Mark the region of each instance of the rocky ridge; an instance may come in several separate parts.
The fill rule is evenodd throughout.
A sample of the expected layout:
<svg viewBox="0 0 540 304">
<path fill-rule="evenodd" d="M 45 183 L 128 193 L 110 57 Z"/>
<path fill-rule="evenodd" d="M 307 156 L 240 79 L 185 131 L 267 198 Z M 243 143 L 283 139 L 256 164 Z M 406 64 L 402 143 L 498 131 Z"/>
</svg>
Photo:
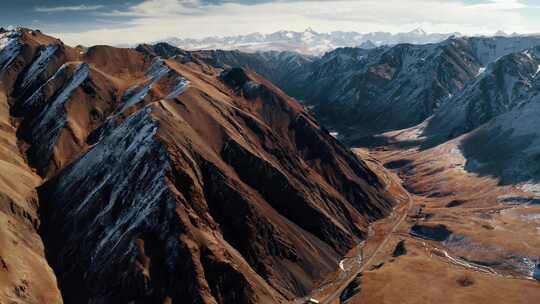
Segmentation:
<svg viewBox="0 0 540 304">
<path fill-rule="evenodd" d="M 72 48 L 38 31 L 19 29 L 0 33 L 0 74 L 5 135 L 6 163 L 22 178 L 21 186 L 12 191 L 10 174 L 0 179 L 7 186 L 0 189 L 9 200 L 2 201 L 0 215 L 11 225 L 3 225 L 0 231 L 14 241 L 1 248 L 3 289 L 0 299 L 24 303 L 147 303 L 188 301 L 192 303 L 280 303 L 307 294 L 325 274 L 335 269 L 341 257 L 366 236 L 368 223 L 389 214 L 395 202 L 384 182 L 359 159 L 324 130 L 304 108 L 260 76 L 241 69 L 227 69 L 210 66 L 200 54 L 147 45 L 136 50 L 108 47 Z M 20 263 L 26 263 L 28 271 L 20 274 L 12 269 L 23 269 L 8 252 L 18 253 Z M 33 238 L 30 250 L 16 244 Z"/>
</svg>

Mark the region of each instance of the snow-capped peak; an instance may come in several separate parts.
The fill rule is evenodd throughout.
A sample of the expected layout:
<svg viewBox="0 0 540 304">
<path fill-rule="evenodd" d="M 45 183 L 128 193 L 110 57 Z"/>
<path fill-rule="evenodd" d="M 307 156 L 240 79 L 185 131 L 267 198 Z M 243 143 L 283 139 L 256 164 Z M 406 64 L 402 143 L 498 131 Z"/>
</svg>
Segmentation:
<svg viewBox="0 0 540 304">
<path fill-rule="evenodd" d="M 421 28 L 417 28 L 408 33 L 411 34 L 422 36 L 426 36 L 428 34 Z"/>
<path fill-rule="evenodd" d="M 190 39 L 170 38 L 163 41 L 187 50 L 208 50 L 212 49 L 235 50 L 237 49 L 246 52 L 271 51 L 294 51 L 305 54 L 316 55 L 321 55 L 331 50 L 343 47 L 354 47 L 364 44 L 370 48 L 385 45 L 393 45 L 401 43 L 412 43 L 417 44 L 436 43 L 445 40 L 456 33 L 442 34 L 429 34 L 419 28 L 407 33 L 390 33 L 382 32 L 366 33 L 337 31 L 329 33 L 320 33 L 309 27 L 302 32 L 288 31 L 283 30 L 268 34 L 255 33 L 244 35 L 225 37 L 210 37 L 199 39 Z"/>
</svg>

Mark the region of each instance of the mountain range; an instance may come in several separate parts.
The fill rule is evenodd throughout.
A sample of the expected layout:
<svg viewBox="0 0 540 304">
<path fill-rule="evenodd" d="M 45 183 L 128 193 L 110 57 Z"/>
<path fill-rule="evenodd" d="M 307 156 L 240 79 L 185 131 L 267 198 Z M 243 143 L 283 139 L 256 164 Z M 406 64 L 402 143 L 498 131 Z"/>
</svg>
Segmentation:
<svg viewBox="0 0 540 304">
<path fill-rule="evenodd" d="M 237 51 L 199 51 L 209 64 L 217 66 L 242 66 L 253 70 L 270 79 L 290 95 L 301 101 L 312 109 L 325 125 L 340 133 L 342 139 L 349 143 L 357 143 L 369 141 L 371 136 L 393 130 L 408 128 L 420 123 L 432 115 L 445 103 L 452 107 L 456 95 L 478 79 L 489 66 L 500 58 L 513 53 L 519 53 L 540 44 L 540 36 L 514 37 L 454 37 L 438 43 L 420 45 L 408 44 L 399 44 L 395 46 L 383 46 L 372 49 L 352 48 L 340 48 L 330 52 L 321 57 L 313 57 L 290 52 L 273 52 L 245 53 Z"/>
<path fill-rule="evenodd" d="M 540 188 L 540 119 L 539 52 L 540 36 L 499 36 L 495 37 L 452 37 L 439 43 L 421 45 L 401 44 L 370 49 L 354 48 L 340 48 L 315 58 L 300 54 L 271 52 L 250 54 L 234 51 L 200 51 L 209 63 L 216 66 L 241 66 L 257 71 L 270 79 L 309 108 L 334 135 L 351 146 L 366 149 L 400 175 L 408 191 L 419 196 L 421 210 L 428 208 L 426 215 L 421 211 L 412 217 L 418 226 L 412 226 L 410 232 L 415 237 L 440 242 L 430 254 L 440 254 L 469 269 L 482 269 L 497 276 L 524 277 L 539 280 L 540 258 L 537 253 Z M 403 269 L 399 264 L 391 266 L 379 275 L 368 272 L 370 279 L 360 280 L 368 290 L 353 298 L 352 303 L 379 303 L 381 297 L 387 298 L 386 293 L 372 298 L 370 294 L 385 286 L 415 290 L 423 282 L 419 277 L 411 276 L 408 284 L 396 283 L 413 265 Z M 442 237 L 436 230 L 450 227 L 455 230 Z M 424 301 L 404 292 L 396 296 Z M 424 272 L 427 260 L 414 265 Z M 441 282 L 437 290 L 451 286 Z M 481 299 L 491 299 L 490 294 L 482 294 Z M 506 296 L 514 297 L 516 293 L 512 292 Z M 430 290 L 416 291 L 429 294 Z M 433 301 L 441 299 L 435 295 Z M 458 288 L 456 295 L 462 295 Z"/>
<path fill-rule="evenodd" d="M 399 33 L 380 32 L 362 33 L 352 31 L 346 32 L 342 31 L 338 31 L 327 33 L 320 33 L 309 28 L 302 32 L 288 31 L 284 30 L 268 34 L 254 33 L 244 35 L 221 37 L 208 37 L 199 39 L 179 38 L 172 37 L 160 41 L 188 50 L 211 50 L 215 49 L 226 50 L 239 50 L 245 52 L 270 51 L 293 51 L 308 55 L 321 55 L 336 48 L 345 47 L 359 47 L 368 49 L 384 45 L 393 45 L 401 43 L 407 43 L 422 44 L 439 42 L 451 36 L 462 36 L 458 33 L 443 34 L 433 33 L 427 33 L 421 29 L 416 29 L 409 32 Z"/>
<path fill-rule="evenodd" d="M 72 48 L 38 30 L 21 29 L 0 32 L 0 103 L 2 128 L 0 184 L 0 302 L 14 303 L 284 303 L 308 294 L 318 281 L 337 268 L 340 258 L 368 235 L 368 224 L 389 214 L 402 192 L 336 140 L 297 102 L 260 76 L 240 68 L 216 68 L 209 65 L 195 53 L 178 50 L 172 58 L 165 48 L 146 45 L 133 50 L 103 46 Z"/>
<path fill-rule="evenodd" d="M 0 29 L 0 303 L 327 303 L 532 303 L 540 297 L 539 217 L 540 213 L 540 37 L 499 34 L 494 37 L 430 36 L 418 30 L 402 36 L 371 34 L 354 42 L 355 47 L 342 47 L 321 35 L 343 35 L 342 42 L 352 41 L 353 33 L 277 32 L 275 40 L 293 39 L 276 50 L 217 50 L 161 42 L 129 48 L 104 46 L 72 47 L 37 30 L 21 28 L 10 30 Z M 247 45 L 264 36 L 256 34 L 233 38 Z M 406 36 L 432 40 L 401 41 Z"/>
</svg>

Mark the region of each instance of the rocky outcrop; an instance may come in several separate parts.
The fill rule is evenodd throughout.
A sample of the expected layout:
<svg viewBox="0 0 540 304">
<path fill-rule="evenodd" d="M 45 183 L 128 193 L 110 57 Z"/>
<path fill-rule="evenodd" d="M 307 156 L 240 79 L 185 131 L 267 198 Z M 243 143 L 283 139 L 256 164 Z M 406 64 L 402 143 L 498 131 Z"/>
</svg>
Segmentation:
<svg viewBox="0 0 540 304">
<path fill-rule="evenodd" d="M 393 257 L 397 257 L 402 256 L 407 254 L 407 250 L 405 244 L 405 240 L 400 240 L 402 241 L 399 241 L 394 250 L 392 254 Z"/>
<path fill-rule="evenodd" d="M 4 77 L 11 116 L 19 122 L 12 130 L 13 141 L 29 159 L 20 161 L 33 179 L 29 192 L 40 184 L 31 215 L 35 239 L 38 219 L 49 262 L 55 272 L 65 303 L 283 303 L 308 293 L 320 279 L 335 269 L 342 256 L 365 237 L 368 223 L 389 214 L 395 202 L 384 181 L 365 164 L 328 134 L 303 107 L 261 77 L 243 69 L 226 69 L 210 66 L 196 54 L 165 47 L 142 46 L 135 50 L 98 46 L 87 49 L 67 47 L 59 41 L 37 32 L 19 30 L 8 34 L 19 37 L 15 49 L 33 49 L 32 54 L 18 53 L 2 67 L 11 77 Z M 51 270 L 48 282 L 55 283 Z M 30 172 L 32 166 L 40 176 Z"/>
</svg>

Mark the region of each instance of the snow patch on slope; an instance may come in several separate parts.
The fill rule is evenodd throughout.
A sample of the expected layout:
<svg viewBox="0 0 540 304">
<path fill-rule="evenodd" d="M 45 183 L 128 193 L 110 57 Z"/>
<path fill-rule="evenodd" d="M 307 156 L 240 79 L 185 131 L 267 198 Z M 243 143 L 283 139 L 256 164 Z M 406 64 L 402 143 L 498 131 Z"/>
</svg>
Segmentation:
<svg viewBox="0 0 540 304">
<path fill-rule="evenodd" d="M 146 73 L 149 80 L 142 87 L 135 86 L 127 90 L 124 95 L 124 99 L 128 98 L 127 99 L 119 110 L 120 114 L 130 107 L 142 101 L 157 82 L 170 71 L 170 69 L 162 58 L 156 58 Z"/>
<path fill-rule="evenodd" d="M 36 147 L 41 153 L 45 153 L 43 159 L 48 160 L 52 154 L 53 149 L 62 128 L 66 126 L 65 104 L 69 99 L 73 93 L 89 76 L 89 65 L 82 63 L 77 65 L 68 83 L 63 87 L 59 93 L 57 92 L 56 98 L 42 109 L 38 116 L 33 120 L 32 137 L 33 142 Z"/>
<path fill-rule="evenodd" d="M 166 175 L 171 166 L 164 148 L 155 138 L 158 126 L 150 115 L 151 109 L 147 106 L 127 118 L 123 123 L 109 131 L 108 135 L 71 166 L 66 169 L 59 178 L 59 184 L 55 186 L 56 208 L 65 212 L 65 217 L 68 221 L 66 227 L 84 225 L 85 234 L 74 234 L 74 242 L 81 244 L 82 252 L 90 252 L 89 271 L 99 271 L 103 267 L 112 263 L 111 257 L 129 258 L 136 253 L 133 241 L 136 234 L 140 233 L 148 227 L 156 227 L 154 223 L 162 214 L 164 209 L 174 210 L 174 203 L 166 182 Z M 78 223 L 71 219 L 79 219 L 86 218 L 92 220 L 84 223 Z M 104 203 L 99 209 L 94 208 L 96 203 Z M 80 203 L 72 204 L 74 196 Z M 106 227 L 103 229 L 93 229 L 89 227 Z M 118 214 L 116 210 L 122 210 Z"/>
<path fill-rule="evenodd" d="M 21 47 L 19 40 L 21 36 L 21 33 L 13 31 L 8 31 L 0 34 L 0 71 L 5 70 L 18 55 L 20 53 Z"/>
<path fill-rule="evenodd" d="M 45 69 L 51 57 L 56 51 L 58 49 L 58 45 L 50 45 L 43 49 L 40 53 L 38 57 L 32 64 L 28 70 L 25 75 L 21 87 L 25 88 L 32 82 L 36 79 L 38 75 L 42 73 Z"/>
<path fill-rule="evenodd" d="M 37 107 L 39 103 L 43 101 L 44 95 L 44 90 L 50 82 L 54 81 L 57 77 L 58 78 L 63 72 L 64 74 L 68 66 L 68 64 L 63 64 L 55 73 L 54 75 L 43 84 L 28 98 L 24 101 L 23 100 L 22 105 L 25 109 L 29 109 L 33 107 Z"/>
<path fill-rule="evenodd" d="M 180 76 L 176 78 L 177 84 L 169 94 L 166 98 L 167 99 L 171 99 L 175 98 L 186 90 L 190 83 L 188 80 Z"/>
<path fill-rule="evenodd" d="M 486 71 L 486 67 L 480 67 L 478 72 L 477 76 L 479 76 L 485 72 Z"/>
</svg>

